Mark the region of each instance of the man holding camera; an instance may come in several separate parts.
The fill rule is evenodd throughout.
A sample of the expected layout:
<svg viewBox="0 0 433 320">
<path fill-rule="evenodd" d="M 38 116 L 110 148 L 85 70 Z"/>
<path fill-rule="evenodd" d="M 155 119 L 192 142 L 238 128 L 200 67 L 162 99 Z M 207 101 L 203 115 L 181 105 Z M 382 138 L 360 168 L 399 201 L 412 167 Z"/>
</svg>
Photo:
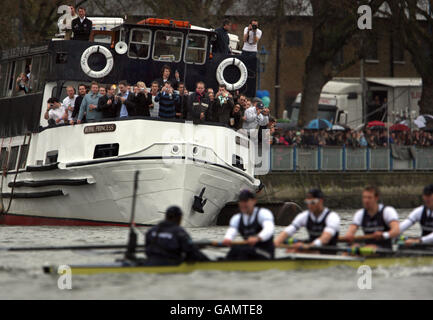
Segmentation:
<svg viewBox="0 0 433 320">
<path fill-rule="evenodd" d="M 232 110 L 234 105 L 233 96 L 228 92 L 225 84 L 220 84 L 219 89 L 215 97 L 215 101 L 212 103 L 211 110 L 211 115 L 212 121 L 222 123 L 228 126 L 230 118 L 230 114 Z"/>
<path fill-rule="evenodd" d="M 249 25 L 249 26 L 244 29 L 244 45 L 242 51 L 244 55 L 247 55 L 256 56 L 258 51 L 258 43 L 262 36 L 262 32 L 258 27 L 258 21 L 256 20 L 252 20 Z"/>
<path fill-rule="evenodd" d="M 60 124 L 64 124 L 64 120 L 67 119 L 66 110 L 57 98 L 53 97 L 54 98 L 50 98 L 47 102 L 47 108 L 44 117 L 48 122 L 49 126 L 52 126 Z"/>
</svg>

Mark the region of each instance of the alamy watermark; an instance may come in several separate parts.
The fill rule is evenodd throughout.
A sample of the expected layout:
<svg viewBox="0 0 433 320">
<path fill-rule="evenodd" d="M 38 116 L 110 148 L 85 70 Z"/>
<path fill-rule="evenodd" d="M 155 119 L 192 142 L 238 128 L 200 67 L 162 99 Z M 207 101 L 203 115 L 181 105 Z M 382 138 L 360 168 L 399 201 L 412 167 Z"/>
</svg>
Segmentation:
<svg viewBox="0 0 433 320">
<path fill-rule="evenodd" d="M 358 8 L 358 14 L 360 15 L 358 19 L 358 28 L 361 30 L 371 30 L 373 22 L 372 11 L 371 7 L 368 5 L 363 5 Z"/>
<path fill-rule="evenodd" d="M 176 164 L 192 164 L 195 166 L 205 166 L 211 164 L 236 167 L 251 174 L 260 175 L 267 175 L 270 171 L 270 129 L 264 129 L 254 129 L 246 130 L 242 129 L 237 132 L 220 127 L 196 126 L 188 122 L 182 128 L 165 130 L 162 136 L 161 150 L 163 163 L 169 167 Z"/>
<path fill-rule="evenodd" d="M 363 265 L 358 268 L 357 272 L 360 276 L 358 279 L 357 284 L 359 289 L 362 290 L 371 290 L 372 288 L 372 272 L 371 268 L 367 265 Z"/>
<path fill-rule="evenodd" d="M 60 290 L 71 290 L 72 288 L 72 273 L 71 268 L 67 265 L 62 265 L 58 267 L 57 273 L 60 275 L 57 282 L 57 285 Z"/>
</svg>

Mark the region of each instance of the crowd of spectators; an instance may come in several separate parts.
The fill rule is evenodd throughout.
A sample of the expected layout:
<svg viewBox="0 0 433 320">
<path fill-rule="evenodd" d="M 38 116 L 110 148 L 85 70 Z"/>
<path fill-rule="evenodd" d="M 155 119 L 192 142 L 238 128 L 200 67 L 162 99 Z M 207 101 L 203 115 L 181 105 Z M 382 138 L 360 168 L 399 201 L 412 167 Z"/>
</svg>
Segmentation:
<svg viewBox="0 0 433 320">
<path fill-rule="evenodd" d="M 80 84 L 77 89 L 72 86 L 66 87 L 66 97 L 61 101 L 55 98 L 49 99 L 45 114 L 45 118 L 51 126 L 63 124 L 78 124 L 106 119 L 133 117 L 150 117 L 162 119 L 175 119 L 191 121 L 196 124 L 207 122 L 220 123 L 236 130 L 243 129 L 247 131 L 261 127 L 265 128 L 269 122 L 269 110 L 259 98 L 251 99 L 238 92 L 229 92 L 224 84 L 220 84 L 216 92 L 211 88 L 206 88 L 206 84 L 201 81 L 197 82 L 195 91 L 191 93 L 185 88 L 185 84 L 179 80 L 178 73 L 172 78 L 171 68 L 166 64 L 162 69 L 161 78 L 154 80 L 149 89 L 144 82 L 139 82 L 132 86 L 125 81 L 121 81 L 117 84 L 101 85 L 93 81 L 89 87 L 84 84 Z"/>
<path fill-rule="evenodd" d="M 433 146 L 433 134 L 428 130 L 396 131 L 390 131 L 386 128 L 368 129 L 363 129 L 357 130 L 347 129 L 343 131 L 321 130 L 309 130 L 305 129 L 297 130 L 280 130 L 272 128 L 272 133 L 271 144 L 276 145 L 295 146 L 299 147 L 336 146 L 343 146 L 355 148 L 364 147 L 376 148 L 387 147 L 391 145 L 404 146 L 411 146 L 428 147 Z"/>
</svg>

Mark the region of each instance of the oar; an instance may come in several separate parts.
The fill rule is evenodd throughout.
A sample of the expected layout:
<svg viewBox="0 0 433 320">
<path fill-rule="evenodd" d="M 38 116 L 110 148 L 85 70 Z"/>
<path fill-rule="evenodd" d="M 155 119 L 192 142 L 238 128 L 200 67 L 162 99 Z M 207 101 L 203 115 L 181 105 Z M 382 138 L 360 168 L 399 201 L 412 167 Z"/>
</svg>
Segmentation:
<svg viewBox="0 0 433 320">
<path fill-rule="evenodd" d="M 314 246 L 308 248 L 309 251 L 329 252 L 338 253 L 343 252 L 354 255 L 365 256 L 373 255 L 377 254 L 388 255 L 398 255 L 433 256 L 433 252 L 428 252 L 420 250 L 397 250 L 395 251 L 391 249 L 382 248 L 366 247 L 349 247 L 327 246 L 322 246 L 320 247 Z M 278 246 L 280 248 L 292 249 L 293 247 L 290 245 L 283 244 Z"/>
<path fill-rule="evenodd" d="M 104 250 L 127 249 L 129 244 L 128 245 L 122 244 L 102 245 L 87 245 L 65 246 L 58 246 L 36 247 L 0 247 L 0 251 L 20 252 L 31 251 L 55 251 L 78 250 Z M 218 241 L 209 241 L 198 241 L 193 243 L 200 247 L 225 247 L 222 242 Z M 236 241 L 231 244 L 232 246 L 241 245 L 245 245 L 248 243 L 245 241 Z"/>
<path fill-rule="evenodd" d="M 202 248 L 205 247 L 218 247 L 216 248 L 229 247 L 225 245 L 224 246 L 223 242 L 219 241 L 205 240 L 201 241 L 194 242 L 195 245 Z M 239 246 L 246 245 L 249 243 L 246 241 L 232 241 L 230 246 Z"/>
<path fill-rule="evenodd" d="M 131 213 L 130 227 L 129 238 L 126 252 L 125 253 L 125 259 L 128 260 L 136 260 L 136 254 L 135 256 L 137 245 L 137 235 L 134 229 L 135 217 L 135 212 L 136 198 L 138 186 L 138 182 L 139 172 L 138 170 L 135 172 L 134 181 L 133 195 Z"/>
<path fill-rule="evenodd" d="M 353 242 L 360 242 L 368 240 L 372 240 L 375 239 L 374 235 L 372 234 L 368 234 L 370 235 L 355 236 Z M 346 238 L 342 236 L 338 238 L 339 243 L 340 242 L 348 242 Z"/>
<path fill-rule="evenodd" d="M 18 247 L 0 248 L 0 251 L 11 251 L 15 252 L 34 251 L 52 251 L 75 250 L 97 250 L 120 249 L 125 249 L 127 246 L 124 244 L 120 245 L 114 244 L 112 245 L 91 245 L 69 246 L 62 246 L 54 247 L 56 246 L 42 247 Z"/>
</svg>

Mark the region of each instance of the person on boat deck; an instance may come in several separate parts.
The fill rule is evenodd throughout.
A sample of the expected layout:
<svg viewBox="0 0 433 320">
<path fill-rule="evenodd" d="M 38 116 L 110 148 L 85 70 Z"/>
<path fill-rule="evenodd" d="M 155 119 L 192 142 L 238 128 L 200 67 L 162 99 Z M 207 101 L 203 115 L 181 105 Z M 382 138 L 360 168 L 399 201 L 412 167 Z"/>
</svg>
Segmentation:
<svg viewBox="0 0 433 320">
<path fill-rule="evenodd" d="M 114 105 L 115 95 L 116 86 L 114 85 L 109 86 L 109 85 L 105 87 L 105 94 L 103 94 L 104 90 L 102 90 L 103 87 L 100 88 L 100 92 L 101 96 L 98 102 L 98 111 L 102 112 L 104 120 L 105 119 L 115 118 L 116 116 Z"/>
<path fill-rule="evenodd" d="M 170 81 L 166 81 L 162 89 L 155 98 L 155 102 L 159 102 L 159 113 L 158 117 L 162 119 L 175 119 L 176 115 L 176 103 L 178 103 L 180 99 L 178 94 L 174 90 L 172 86 Z"/>
<path fill-rule="evenodd" d="M 78 7 L 78 17 L 73 20 L 71 24 L 74 35 L 73 40 L 89 41 L 90 36 L 92 29 L 92 25 L 93 25 L 92 21 L 87 18 L 86 15 L 86 9 L 82 7 Z"/>
<path fill-rule="evenodd" d="M 415 223 L 418 222 L 420 223 L 421 231 L 421 237 L 417 238 L 407 239 L 405 242 L 406 245 L 409 245 L 422 243 L 433 244 L 433 183 L 424 188 L 423 193 L 423 199 L 424 205 L 417 208 L 412 211 L 407 219 L 400 224 L 400 233 L 402 234 Z"/>
<path fill-rule="evenodd" d="M 44 117 L 48 122 L 49 126 L 54 126 L 59 124 L 63 124 L 64 122 L 66 110 L 65 109 L 57 98 L 53 97 L 47 100 L 47 108 Z"/>
<path fill-rule="evenodd" d="M 167 81 L 169 81 L 174 90 L 178 90 L 178 85 L 180 81 L 180 75 L 178 71 L 175 72 L 175 76 L 173 78 L 171 69 L 169 65 L 164 65 L 162 68 L 161 73 L 161 77 L 155 80 L 156 81 L 158 82 L 160 89 L 162 89 Z"/>
<path fill-rule="evenodd" d="M 73 114 L 76 98 L 78 97 L 75 93 L 75 88 L 72 86 L 68 86 L 66 89 L 67 96 L 64 99 L 62 103 L 63 108 L 66 110 L 68 124 L 72 120 L 73 120 L 72 114 Z"/>
<path fill-rule="evenodd" d="M 147 258 L 145 264 L 149 265 L 176 265 L 186 261 L 209 261 L 208 257 L 201 252 L 193 242 L 191 238 L 185 230 L 180 226 L 183 214 L 180 208 L 176 206 L 172 206 L 167 209 L 165 216 L 165 220 L 150 229 L 145 236 L 145 251 Z"/>
<path fill-rule="evenodd" d="M 365 235 L 371 235 L 371 239 L 368 239 L 364 242 L 368 245 L 372 245 L 385 248 L 392 248 L 392 240 L 400 235 L 398 215 L 397 211 L 392 207 L 379 204 L 379 196 L 380 196 L 378 188 L 371 186 L 366 188 L 363 190 L 362 197 L 363 208 L 357 211 L 354 216 L 353 221 L 344 237 L 343 236 L 344 241 L 351 243 L 355 240 L 355 232 L 361 227 Z"/>
<path fill-rule="evenodd" d="M 72 114 L 72 119 L 70 120 L 70 124 L 73 125 L 77 119 L 80 110 L 81 104 L 82 102 L 87 93 L 87 86 L 83 84 L 80 84 L 78 87 L 78 91 L 79 95 L 77 96 L 75 100 L 74 107 Z M 86 121 L 86 117 L 84 115 L 82 122 L 84 122 Z"/>
<path fill-rule="evenodd" d="M 255 193 L 249 190 L 242 190 L 239 196 L 239 205 L 240 213 L 232 217 L 230 221 L 229 227 L 222 243 L 227 246 L 231 246 L 232 242 L 237 235 L 239 233 L 248 244 L 245 245 L 233 246 L 227 255 L 226 260 L 265 260 L 274 258 L 274 249 L 273 236 L 275 227 L 273 215 L 271 211 L 265 208 L 256 207 L 257 202 Z"/>
<path fill-rule="evenodd" d="M 149 106 L 150 110 L 150 116 L 156 118 L 158 118 L 159 114 L 159 103 L 155 101 L 156 97 L 159 93 L 159 84 L 157 81 L 153 81 L 151 85 L 150 91 L 150 95 L 152 99 L 152 104 Z"/>
<path fill-rule="evenodd" d="M 134 116 L 135 112 L 135 106 L 133 102 L 133 95 L 130 90 L 130 87 L 126 80 L 120 81 L 118 86 L 119 92 L 115 97 L 115 108 L 116 116 L 122 118 L 126 118 L 130 116 Z"/>
<path fill-rule="evenodd" d="M 97 82 L 92 82 L 90 92 L 84 97 L 82 102 L 80 108 L 79 114 L 77 119 L 77 123 L 80 124 L 82 123 L 85 114 L 87 121 L 92 120 L 101 120 L 103 116 L 101 111 L 97 110 L 98 103 L 101 96 L 99 93 L 99 86 Z"/>
<path fill-rule="evenodd" d="M 293 245 L 293 250 L 303 249 L 307 249 L 312 246 L 319 247 L 323 245 L 337 245 L 340 226 L 340 219 L 339 215 L 324 206 L 324 193 L 319 189 L 313 189 L 308 192 L 305 200 L 308 210 L 298 214 L 291 224 L 282 232 L 278 236 L 275 240 L 275 245 L 278 246 L 282 244 L 288 237 L 292 237 L 300 228 L 305 227 L 309 236 L 308 243 L 298 242 Z"/>
<path fill-rule="evenodd" d="M 195 92 L 189 95 L 187 105 L 187 121 L 193 121 L 194 124 L 202 123 L 209 120 L 209 109 L 211 101 L 208 95 L 206 95 L 205 88 L 205 83 L 201 81 L 196 83 L 196 88 Z"/>
</svg>

